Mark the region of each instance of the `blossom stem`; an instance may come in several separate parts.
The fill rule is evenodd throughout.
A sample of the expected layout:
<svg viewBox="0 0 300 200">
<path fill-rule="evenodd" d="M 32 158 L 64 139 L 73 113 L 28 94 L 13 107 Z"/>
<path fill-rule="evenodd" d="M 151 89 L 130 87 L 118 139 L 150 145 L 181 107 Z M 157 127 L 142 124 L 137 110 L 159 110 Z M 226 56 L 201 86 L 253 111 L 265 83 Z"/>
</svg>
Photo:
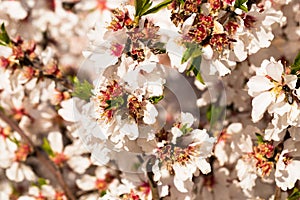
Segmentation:
<svg viewBox="0 0 300 200">
<path fill-rule="evenodd" d="M 42 150 L 35 146 L 33 142 L 19 126 L 18 124 L 5 115 L 3 111 L 0 110 L 0 118 L 8 125 L 14 130 L 19 133 L 19 134 L 24 141 L 30 145 L 30 146 L 36 154 L 37 159 L 47 167 L 49 171 L 53 174 L 66 195 L 70 200 L 74 200 L 76 199 L 72 192 L 64 180 L 62 175 L 58 169 L 57 169 L 53 163 L 48 157 L 46 153 Z"/>
</svg>

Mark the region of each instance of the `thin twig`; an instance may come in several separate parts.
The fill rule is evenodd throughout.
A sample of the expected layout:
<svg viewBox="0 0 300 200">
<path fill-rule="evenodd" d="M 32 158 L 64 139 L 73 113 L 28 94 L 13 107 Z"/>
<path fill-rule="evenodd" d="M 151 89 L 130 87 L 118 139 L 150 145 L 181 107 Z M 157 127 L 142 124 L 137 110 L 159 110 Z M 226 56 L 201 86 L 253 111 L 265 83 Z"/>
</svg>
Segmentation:
<svg viewBox="0 0 300 200">
<path fill-rule="evenodd" d="M 280 187 L 276 186 L 275 192 L 275 196 L 274 200 L 281 200 L 281 191 Z"/>
<path fill-rule="evenodd" d="M 5 122 L 14 130 L 19 133 L 19 134 L 24 141 L 32 148 L 35 153 L 36 151 L 37 158 L 40 162 L 41 163 L 46 166 L 51 173 L 56 179 L 66 195 L 70 200 L 74 200 L 76 199 L 72 192 L 64 180 L 62 175 L 60 172 L 46 154 L 43 150 L 37 148 L 32 141 L 19 126 L 18 124 L 5 115 L 3 111 L 0 110 L 0 118 Z"/>
<path fill-rule="evenodd" d="M 153 158 L 149 159 L 149 160 L 147 164 L 147 175 L 149 180 L 149 184 L 151 189 L 152 197 L 153 200 L 158 200 L 160 199 L 159 196 L 158 188 L 156 182 L 153 180 L 154 174 L 152 171 L 152 167 L 154 164 L 154 159 Z"/>
</svg>

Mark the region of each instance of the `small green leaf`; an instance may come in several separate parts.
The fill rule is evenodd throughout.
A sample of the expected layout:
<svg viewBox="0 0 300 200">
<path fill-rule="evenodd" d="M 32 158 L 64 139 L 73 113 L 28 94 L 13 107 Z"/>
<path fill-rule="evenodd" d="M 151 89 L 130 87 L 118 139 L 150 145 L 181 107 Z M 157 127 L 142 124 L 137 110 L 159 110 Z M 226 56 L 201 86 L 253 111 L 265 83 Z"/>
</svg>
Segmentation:
<svg viewBox="0 0 300 200">
<path fill-rule="evenodd" d="M 186 44 L 186 46 L 187 48 L 183 55 L 181 62 L 182 63 L 184 63 L 188 61 L 189 59 L 198 57 L 202 54 L 202 50 L 200 46 L 197 44 L 191 44 L 190 43 Z"/>
<path fill-rule="evenodd" d="M 106 102 L 108 105 L 105 109 L 105 110 L 109 110 L 121 107 L 125 102 L 122 96 L 118 96 L 120 97 L 117 97 L 111 100 L 107 100 Z"/>
<path fill-rule="evenodd" d="M 0 45 L 6 46 L 10 44 L 11 42 L 10 38 L 9 37 L 5 28 L 4 22 L 3 24 L 2 22 L 0 33 Z"/>
<path fill-rule="evenodd" d="M 298 71 L 300 71 L 300 52 L 299 52 L 294 61 L 294 62 L 291 67 L 291 73 L 293 74 L 297 74 Z"/>
<path fill-rule="evenodd" d="M 248 12 L 248 8 L 244 5 L 241 5 L 239 8 L 245 12 Z"/>
<path fill-rule="evenodd" d="M 141 17 L 143 12 L 147 12 L 145 11 L 151 7 L 152 3 L 150 0 L 135 0 L 135 8 L 136 10 L 135 17 L 139 18 L 140 17 Z"/>
<path fill-rule="evenodd" d="M 84 100 L 89 101 L 89 100 L 92 95 L 93 84 L 92 86 L 88 81 L 84 80 L 85 81 L 81 82 L 76 78 L 74 80 L 74 90 L 72 94 L 72 96 L 74 96 Z"/>
<path fill-rule="evenodd" d="M 20 143 L 14 136 L 9 136 L 8 139 L 12 142 L 16 144 L 18 147 Z"/>
<path fill-rule="evenodd" d="M 135 162 L 134 164 L 133 162 L 133 167 L 132 167 L 135 171 L 139 170 L 140 166 L 141 168 L 141 163 Z"/>
<path fill-rule="evenodd" d="M 102 196 L 106 195 L 107 192 L 104 190 L 102 191 L 101 192 L 100 197 L 104 197 Z"/>
<path fill-rule="evenodd" d="M 39 178 L 38 181 L 37 181 L 40 186 L 45 185 L 47 184 L 47 180 L 43 178 Z"/>
<path fill-rule="evenodd" d="M 37 187 L 40 188 L 44 185 L 47 185 L 48 183 L 47 179 L 42 178 L 38 178 L 38 180 L 36 182 L 32 183 L 32 185 Z"/>
<path fill-rule="evenodd" d="M 151 102 L 149 103 L 156 104 L 164 98 L 164 97 L 162 94 L 161 96 L 157 96 L 149 97 L 149 99 L 147 99 Z"/>
<path fill-rule="evenodd" d="M 143 13 L 141 14 L 144 15 L 155 13 L 169 5 L 171 3 L 172 3 L 173 0 L 166 0 L 162 2 L 150 9 Z"/>
<path fill-rule="evenodd" d="M 45 138 L 44 137 L 43 142 L 42 149 L 50 156 L 54 156 L 54 153 L 47 139 Z"/>
<path fill-rule="evenodd" d="M 248 0 L 236 0 L 235 3 L 234 7 L 237 8 L 238 8 L 244 11 L 244 12 L 248 12 L 248 9 L 246 5 L 245 5 Z"/>
<path fill-rule="evenodd" d="M 300 193 L 299 189 L 295 188 L 294 189 L 292 193 L 287 199 L 288 200 L 299 200 L 300 196 Z"/>
<path fill-rule="evenodd" d="M 258 141 L 258 144 L 260 144 L 264 143 L 263 136 L 258 133 L 255 133 L 256 136 Z"/>
<path fill-rule="evenodd" d="M 203 84 L 205 84 L 203 79 L 201 75 L 200 68 L 200 66 L 202 58 L 201 56 L 197 56 L 199 57 L 192 58 L 190 61 L 189 65 L 190 65 L 186 73 L 188 74 L 186 75 L 190 75 L 192 71 L 197 80 L 201 82 Z"/>
<path fill-rule="evenodd" d="M 134 5 L 135 3 L 135 9 L 136 13 L 135 11 L 135 16 L 139 16 L 139 14 L 141 11 L 143 5 L 145 1 L 143 0 L 135 0 Z"/>
<path fill-rule="evenodd" d="M 201 73 L 198 73 L 196 76 L 196 81 L 197 79 L 200 83 L 205 84 L 204 81 L 204 80 L 201 75 Z"/>
<path fill-rule="evenodd" d="M 183 55 L 181 62 L 181 64 L 185 63 L 186 62 L 190 59 L 193 52 L 193 49 L 191 48 L 187 48 Z"/>
<path fill-rule="evenodd" d="M 240 6 L 247 2 L 249 0 L 236 0 L 235 3 L 235 7 Z"/>
<path fill-rule="evenodd" d="M 224 112 L 223 108 L 215 106 L 216 105 L 212 104 L 208 107 L 206 114 L 206 117 L 209 122 L 210 122 L 210 126 L 213 127 L 220 118 L 221 116 L 222 118 L 223 110 Z"/>
<path fill-rule="evenodd" d="M 192 131 L 193 129 L 194 128 L 188 127 L 187 128 L 187 124 L 184 124 L 180 129 L 183 134 L 184 135 Z"/>
</svg>

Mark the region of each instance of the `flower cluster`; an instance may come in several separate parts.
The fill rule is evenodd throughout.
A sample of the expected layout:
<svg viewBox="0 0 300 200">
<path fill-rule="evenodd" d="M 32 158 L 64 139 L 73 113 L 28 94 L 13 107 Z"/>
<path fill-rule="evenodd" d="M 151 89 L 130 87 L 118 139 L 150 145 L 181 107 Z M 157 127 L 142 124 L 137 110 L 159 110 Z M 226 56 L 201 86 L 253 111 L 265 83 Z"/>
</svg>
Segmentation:
<svg viewBox="0 0 300 200">
<path fill-rule="evenodd" d="M 47 1 L 29 0 L 1 0 L 0 5 L 0 168 L 0 199 L 36 200 L 41 199 L 69 200 L 154 199 L 300 199 L 299 151 L 300 147 L 300 3 L 296 0 L 113 0 L 51 0 Z"/>
</svg>

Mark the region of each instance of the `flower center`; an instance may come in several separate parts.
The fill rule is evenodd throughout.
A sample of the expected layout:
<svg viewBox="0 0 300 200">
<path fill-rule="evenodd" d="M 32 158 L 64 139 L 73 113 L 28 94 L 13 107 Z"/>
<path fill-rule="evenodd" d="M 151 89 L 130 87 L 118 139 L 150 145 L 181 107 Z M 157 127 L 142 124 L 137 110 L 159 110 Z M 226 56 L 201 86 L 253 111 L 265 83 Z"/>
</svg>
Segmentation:
<svg viewBox="0 0 300 200">
<path fill-rule="evenodd" d="M 115 81 L 114 80 L 111 84 L 107 85 L 105 90 L 100 90 L 98 94 L 94 97 L 94 100 L 98 109 L 96 110 L 100 115 L 99 119 L 102 120 L 106 120 L 110 121 L 113 117 L 117 109 L 121 107 L 124 103 L 124 94 L 122 90 L 122 87 Z"/>
<path fill-rule="evenodd" d="M 283 155 L 285 156 L 284 157 L 283 162 L 286 166 L 290 164 L 292 160 L 293 160 L 291 156 L 290 157 L 287 153 Z"/>
<path fill-rule="evenodd" d="M 67 156 L 62 153 L 55 153 L 53 157 L 52 158 L 53 161 L 56 165 L 61 166 L 68 160 Z"/>
<path fill-rule="evenodd" d="M 106 190 L 108 186 L 107 182 L 106 181 L 106 180 L 101 179 L 97 179 L 96 182 L 96 188 L 101 192 Z"/>
<path fill-rule="evenodd" d="M 18 148 L 15 153 L 15 159 L 17 162 L 21 162 L 26 160 L 27 157 L 31 151 L 30 146 L 27 144 L 21 144 Z"/>
<path fill-rule="evenodd" d="M 123 194 L 121 197 L 122 200 L 139 200 L 140 198 L 138 194 L 135 194 L 133 190 L 131 190 L 131 192 L 127 194 Z"/>
<path fill-rule="evenodd" d="M 173 168 L 172 166 L 176 163 L 178 163 L 183 166 L 187 165 L 190 161 L 191 160 L 191 156 L 195 157 L 199 157 L 200 153 L 198 149 L 199 149 L 199 145 L 189 145 L 189 146 L 185 148 L 176 146 L 173 144 L 166 144 L 165 146 L 161 147 L 158 148 L 157 153 L 158 158 L 161 162 L 163 164 L 166 166 L 170 174 L 174 174 Z"/>
<path fill-rule="evenodd" d="M 7 127 L 4 128 L 0 127 L 0 134 L 4 139 L 8 137 L 9 137 L 9 136 L 11 133 L 11 128 L 7 126 Z"/>
<path fill-rule="evenodd" d="M 263 143 L 259 144 L 253 148 L 253 152 L 249 154 L 249 157 L 254 158 L 256 162 L 256 168 L 260 170 L 261 170 L 262 176 L 266 176 L 265 175 L 269 176 L 273 168 L 274 164 L 272 160 L 272 159 L 274 156 L 274 151 L 275 149 L 273 145 L 269 143 Z"/>
<path fill-rule="evenodd" d="M 105 0 L 97 0 L 97 7 L 101 12 L 106 9 L 107 9 L 107 1 Z"/>
</svg>

